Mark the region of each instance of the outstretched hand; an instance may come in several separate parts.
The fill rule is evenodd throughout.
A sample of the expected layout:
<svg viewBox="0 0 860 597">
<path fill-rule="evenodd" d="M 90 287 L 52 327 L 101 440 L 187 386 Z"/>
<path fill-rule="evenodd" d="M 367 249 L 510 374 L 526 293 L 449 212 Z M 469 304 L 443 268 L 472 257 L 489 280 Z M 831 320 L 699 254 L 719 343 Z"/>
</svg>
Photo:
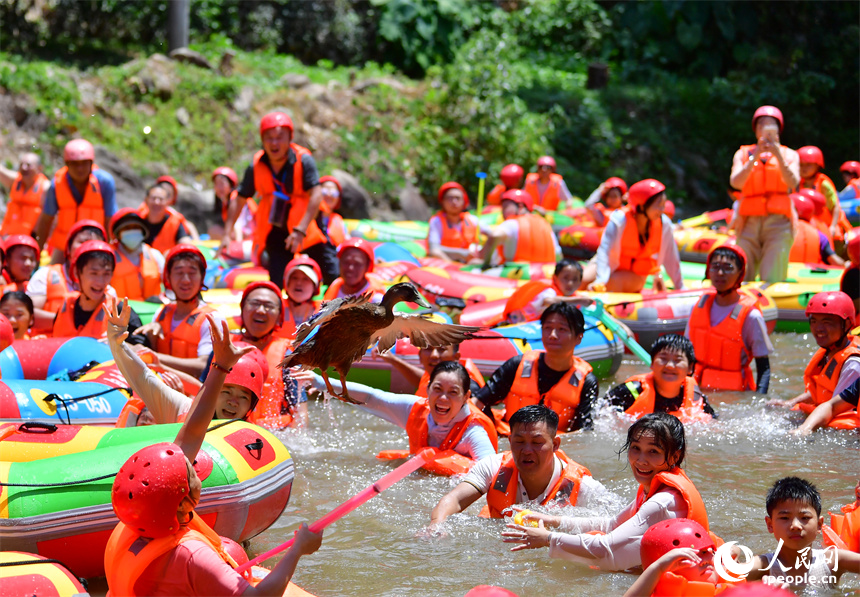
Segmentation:
<svg viewBox="0 0 860 597">
<path fill-rule="evenodd" d="M 543 523 L 543 520 L 539 520 L 537 528 L 508 523 L 506 526 L 511 531 L 503 531 L 501 534 L 505 543 L 517 543 L 510 551 L 517 551 L 527 549 L 537 549 L 549 546 L 550 531 L 546 530 Z"/>
<path fill-rule="evenodd" d="M 206 317 L 210 327 L 213 350 L 213 362 L 225 370 L 231 369 L 239 360 L 244 355 L 256 349 L 252 346 L 238 347 L 233 344 L 231 340 L 227 322 L 223 320 L 218 324 L 210 312 Z"/>
<path fill-rule="evenodd" d="M 109 339 L 117 344 L 121 344 L 128 338 L 129 334 L 127 330 L 129 324 L 130 314 L 126 298 L 123 298 L 121 311 L 118 310 L 118 302 L 115 297 L 108 295 L 105 301 L 102 305 L 103 310 L 108 318 L 108 323 L 123 331 L 117 335 L 117 330 L 111 330 L 109 325 L 108 332 Z"/>
</svg>

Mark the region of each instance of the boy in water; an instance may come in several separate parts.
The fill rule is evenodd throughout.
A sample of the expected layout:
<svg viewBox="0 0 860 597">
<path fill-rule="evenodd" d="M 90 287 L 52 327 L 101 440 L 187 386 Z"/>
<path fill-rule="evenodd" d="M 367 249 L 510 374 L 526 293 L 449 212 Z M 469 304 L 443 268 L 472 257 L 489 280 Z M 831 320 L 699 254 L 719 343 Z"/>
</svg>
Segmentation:
<svg viewBox="0 0 860 597">
<path fill-rule="evenodd" d="M 801 587 L 809 585 L 830 588 L 835 587 L 844 571 L 860 573 L 860 554 L 840 549 L 812 549 L 812 544 L 816 539 L 823 523 L 821 512 L 821 498 L 815 486 L 805 480 L 795 477 L 786 477 L 776 481 L 766 496 L 766 507 L 768 514 L 765 519 L 768 530 L 778 541 L 777 552 L 756 556 L 753 560 L 753 568 L 747 577 L 748 581 L 763 579 L 770 584 L 787 584 L 793 587 Z"/>
</svg>

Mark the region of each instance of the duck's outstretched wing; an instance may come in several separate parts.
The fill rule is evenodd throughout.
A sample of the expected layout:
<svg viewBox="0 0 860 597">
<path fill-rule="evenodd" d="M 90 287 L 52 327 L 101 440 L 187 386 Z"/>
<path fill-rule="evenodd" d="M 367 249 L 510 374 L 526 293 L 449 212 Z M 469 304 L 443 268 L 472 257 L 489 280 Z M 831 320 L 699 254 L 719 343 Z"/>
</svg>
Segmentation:
<svg viewBox="0 0 860 597">
<path fill-rule="evenodd" d="M 372 338 L 374 342 L 378 342 L 378 351 L 384 352 L 390 349 L 399 338 L 409 338 L 414 347 L 421 348 L 432 346 L 443 346 L 460 343 L 482 328 L 474 326 L 467 326 L 435 322 L 422 315 L 397 314 L 392 324 L 375 332 Z"/>
<path fill-rule="evenodd" d="M 331 320 L 335 315 L 343 310 L 352 308 L 366 304 L 372 296 L 369 292 L 365 294 L 347 297 L 331 300 L 322 304 L 320 310 L 307 321 L 298 326 L 295 333 L 295 338 L 292 345 L 294 351 L 309 338 L 313 332 L 325 323 Z"/>
</svg>

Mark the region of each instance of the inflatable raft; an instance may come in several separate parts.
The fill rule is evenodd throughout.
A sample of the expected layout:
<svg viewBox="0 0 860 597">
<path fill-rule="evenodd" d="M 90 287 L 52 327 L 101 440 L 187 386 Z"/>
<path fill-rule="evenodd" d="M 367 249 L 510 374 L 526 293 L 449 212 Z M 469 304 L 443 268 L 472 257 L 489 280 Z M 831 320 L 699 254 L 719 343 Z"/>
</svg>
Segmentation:
<svg viewBox="0 0 860 597">
<path fill-rule="evenodd" d="M 93 361 L 102 362 L 113 358 L 108 346 L 90 337 L 80 337 L 78 338 L 47 338 L 32 340 L 18 340 L 0 354 L 0 372 L 3 380 L 19 379 L 42 380 L 65 371 L 76 371 Z"/>
<path fill-rule="evenodd" d="M 124 429 L 106 429 L 72 426 L 55 426 L 40 430 L 7 424 L 0 426 L 0 436 L 7 435 L 0 443 L 0 481 L 11 486 L 0 486 L 0 542 L 4 549 L 30 552 L 62 561 L 77 573 L 85 577 L 104 576 L 103 554 L 109 535 L 118 522 L 112 508 L 110 494 L 114 476 L 124 462 L 137 450 L 158 442 L 173 441 L 180 426 L 176 424 Z M 195 462 L 195 469 L 203 484 L 200 502 L 195 511 L 220 535 L 239 541 L 249 540 L 273 524 L 287 505 L 294 475 L 292 459 L 285 446 L 267 430 L 244 422 L 221 422 L 212 425 Z"/>
<path fill-rule="evenodd" d="M 0 597 L 45 596 L 68 597 L 88 597 L 89 593 L 72 571 L 62 564 L 50 560 L 41 556 L 17 551 L 2 551 L 0 555 Z"/>
<path fill-rule="evenodd" d="M 98 383 L 88 381 L 82 382 L 4 379 L 0 384 L 0 420 L 14 422 L 35 422 L 56 423 L 70 425 L 114 425 L 119 414 L 129 398 L 130 390 L 122 385 Z"/>
</svg>

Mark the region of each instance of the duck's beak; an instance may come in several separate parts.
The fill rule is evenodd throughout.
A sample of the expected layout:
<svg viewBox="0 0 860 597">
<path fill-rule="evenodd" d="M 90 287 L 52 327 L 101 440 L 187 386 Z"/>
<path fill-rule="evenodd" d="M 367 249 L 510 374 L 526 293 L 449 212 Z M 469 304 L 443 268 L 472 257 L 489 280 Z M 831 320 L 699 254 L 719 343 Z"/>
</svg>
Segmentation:
<svg viewBox="0 0 860 597">
<path fill-rule="evenodd" d="M 422 296 L 418 293 L 416 293 L 416 295 L 418 299 L 419 300 L 415 301 L 418 305 L 424 308 L 429 309 L 431 308 L 431 306 L 427 300 Z"/>
</svg>

